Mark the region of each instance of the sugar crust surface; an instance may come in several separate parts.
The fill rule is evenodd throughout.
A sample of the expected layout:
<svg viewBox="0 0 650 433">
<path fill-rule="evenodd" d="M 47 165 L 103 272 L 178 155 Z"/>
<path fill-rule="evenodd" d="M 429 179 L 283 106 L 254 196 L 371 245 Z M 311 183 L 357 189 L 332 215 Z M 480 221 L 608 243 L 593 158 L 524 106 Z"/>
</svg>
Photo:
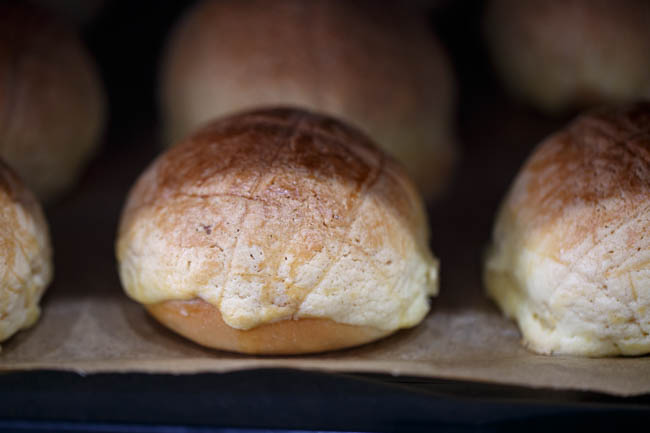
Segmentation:
<svg viewBox="0 0 650 433">
<path fill-rule="evenodd" d="M 538 352 L 592 356 L 641 355 L 650 351 L 650 110 L 647 103 L 619 110 L 604 110 L 580 117 L 569 127 L 545 141 L 530 159 L 517 178 L 499 213 L 485 266 L 485 282 L 489 293 L 506 314 L 518 322 L 526 345 Z"/>
<path fill-rule="evenodd" d="M 39 302 L 42 295 L 51 280 L 53 271 L 48 229 L 41 211 L 32 195 L 26 191 L 18 179 L 0 162 L 0 338 L 2 342 L 18 331 L 34 324 L 40 315 Z"/>
<path fill-rule="evenodd" d="M 304 318 L 327 318 L 340 323 L 372 326 L 382 330 L 415 326 L 429 311 L 428 297 L 437 293 L 438 265 L 428 248 L 428 231 L 421 199 L 401 168 L 370 145 L 355 132 L 314 115 L 281 110 L 240 116 L 208 127 L 188 142 L 176 147 L 157 160 L 142 177 L 132 193 L 124 215 L 117 247 L 121 278 L 128 295 L 145 305 L 167 300 L 200 298 L 219 308 L 224 321 L 233 328 L 246 329 L 280 320 Z M 201 165 L 217 155 L 226 163 Z"/>
</svg>

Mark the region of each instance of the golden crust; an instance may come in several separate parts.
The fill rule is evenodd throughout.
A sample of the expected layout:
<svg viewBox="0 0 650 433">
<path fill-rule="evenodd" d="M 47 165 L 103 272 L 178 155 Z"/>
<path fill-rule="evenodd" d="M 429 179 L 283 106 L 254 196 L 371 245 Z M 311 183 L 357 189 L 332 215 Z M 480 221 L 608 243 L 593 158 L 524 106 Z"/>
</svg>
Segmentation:
<svg viewBox="0 0 650 433">
<path fill-rule="evenodd" d="M 5 340 L 19 330 L 31 326 L 39 316 L 39 301 L 52 276 L 52 255 L 47 224 L 40 207 L 34 197 L 10 169 L 0 160 L 0 341 Z"/>
<path fill-rule="evenodd" d="M 54 198 L 72 184 L 79 175 L 83 166 L 96 147 L 103 127 L 105 103 L 98 75 L 88 55 L 76 35 L 49 15 L 35 8 L 13 3 L 1 3 L 0 8 L 0 155 L 24 180 L 27 185 L 42 199 L 49 200 Z"/>
<path fill-rule="evenodd" d="M 394 332 L 368 327 L 342 324 L 326 319 L 308 319 L 286 320 L 262 325 L 252 329 L 243 331 L 231 327 L 224 322 L 218 309 L 200 298 L 187 301 L 167 301 L 160 303 L 146 305 L 147 311 L 164 325 L 183 336 L 204 346 L 217 349 L 250 354 L 285 355 L 314 353 L 347 348 L 368 343 L 384 337 Z"/>
<path fill-rule="evenodd" d="M 528 345 L 538 352 L 568 353 L 592 356 L 649 353 L 650 347 L 650 104 L 642 103 L 618 109 L 603 109 L 581 116 L 565 129 L 544 141 L 521 170 L 502 206 L 494 229 L 493 242 L 486 264 L 486 283 L 488 290 L 508 315 L 517 318 Z"/>
<path fill-rule="evenodd" d="M 444 52 L 423 17 L 391 2 L 368 2 L 279 0 L 270 5 L 262 0 L 245 1 L 200 1 L 181 22 L 172 36 L 162 70 L 161 101 L 168 144 L 172 144 L 212 118 L 265 106 L 292 106 L 320 112 L 340 118 L 363 130 L 386 151 L 404 164 L 420 189 L 428 198 L 440 192 L 451 171 L 455 150 L 452 128 L 455 95 L 453 76 Z"/>
<path fill-rule="evenodd" d="M 429 251 L 426 218 L 420 196 L 399 166 L 376 149 L 364 136 L 335 120 L 299 110 L 279 109 L 251 112 L 214 122 L 158 158 L 134 186 L 124 211 L 118 236 L 117 251 L 123 285 L 131 297 L 145 304 L 200 298 L 218 308 L 228 326 L 242 330 L 288 319 L 320 318 L 350 325 L 370 326 L 388 331 L 416 325 L 428 311 L 428 297 L 437 292 L 437 263 Z"/>
<path fill-rule="evenodd" d="M 554 245 L 561 249 L 573 248 L 586 237 L 594 237 L 597 230 L 606 225 L 614 225 L 616 221 L 634 216 L 650 196 L 650 103 L 631 106 L 623 110 L 611 109 L 601 109 L 580 117 L 567 128 L 543 143 L 524 167 L 508 198 L 509 208 L 525 221 L 529 230 L 543 229 L 563 218 L 574 216 L 566 210 L 581 209 L 581 219 L 569 230 L 556 237 Z"/>
</svg>

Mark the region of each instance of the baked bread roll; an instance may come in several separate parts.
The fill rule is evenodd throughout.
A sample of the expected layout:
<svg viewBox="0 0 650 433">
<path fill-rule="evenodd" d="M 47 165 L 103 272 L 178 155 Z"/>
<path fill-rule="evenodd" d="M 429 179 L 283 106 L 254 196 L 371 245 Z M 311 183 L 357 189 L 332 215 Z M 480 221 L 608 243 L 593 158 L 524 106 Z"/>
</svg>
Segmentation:
<svg viewBox="0 0 650 433">
<path fill-rule="evenodd" d="M 160 96 L 167 144 L 173 144 L 210 119 L 264 106 L 296 106 L 335 116 L 364 131 L 382 148 L 403 163 L 421 191 L 429 198 L 440 192 L 450 174 L 454 157 L 452 123 L 455 96 L 453 78 L 447 58 L 429 27 L 424 14 L 415 14 L 395 2 L 321 0 L 306 1 L 299 0 L 210 0 L 201 2 L 184 17 L 172 35 L 163 64 Z"/>
<path fill-rule="evenodd" d="M 639 355 L 650 352 L 650 103 L 645 103 L 618 109 L 605 109 L 581 116 L 565 129 L 545 140 L 529 159 L 517 177 L 499 212 L 485 267 L 485 282 L 489 294 L 507 315 L 518 322 L 527 346 L 536 352 L 590 356 Z"/>
<path fill-rule="evenodd" d="M 547 113 L 556 113 L 597 104 L 628 102 L 650 97 L 650 3 L 646 0 L 491 0 L 486 15 L 486 37 L 496 68 L 508 88 L 521 98 Z"/>
<path fill-rule="evenodd" d="M 39 301 L 46 287 L 51 281 L 53 272 L 52 253 L 47 224 L 39 204 L 31 193 L 8 167 L 0 160 L 0 341 L 4 341 L 18 331 L 34 324 L 39 316 Z"/>
<path fill-rule="evenodd" d="M 0 156 L 18 173 L 28 186 L 43 200 L 51 200 L 73 185 L 79 176 L 85 164 L 97 146 L 104 123 L 105 103 L 98 75 L 88 55 L 75 34 L 45 13 L 27 6 L 13 3 L 0 3 Z"/>
<path fill-rule="evenodd" d="M 427 221 L 423 204 L 412 182 L 394 161 L 375 148 L 367 138 L 337 120 L 299 110 L 277 109 L 256 111 L 216 121 L 160 156 L 142 175 L 131 192 L 121 219 L 116 249 L 121 281 L 128 295 L 145 306 L 164 325 L 205 346 L 239 352 L 269 354 L 291 354 L 327 351 L 369 342 L 420 322 L 429 310 L 428 297 L 437 293 L 437 262 L 429 251 Z"/>
</svg>

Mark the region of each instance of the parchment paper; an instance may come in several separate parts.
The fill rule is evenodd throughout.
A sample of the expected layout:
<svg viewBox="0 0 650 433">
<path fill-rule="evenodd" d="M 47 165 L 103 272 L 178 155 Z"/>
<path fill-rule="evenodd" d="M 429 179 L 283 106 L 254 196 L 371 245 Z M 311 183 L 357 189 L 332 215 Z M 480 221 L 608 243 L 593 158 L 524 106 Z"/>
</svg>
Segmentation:
<svg viewBox="0 0 650 433">
<path fill-rule="evenodd" d="M 468 144 L 450 195 L 430 208 L 434 252 L 441 258 L 442 272 L 441 295 L 433 301 L 431 313 L 421 325 L 379 342 L 354 349 L 319 355 L 288 357 L 252 357 L 205 349 L 170 332 L 148 317 L 141 307 L 123 294 L 116 271 L 113 244 L 119 213 L 129 186 L 156 152 L 152 133 L 128 134 L 128 141 L 106 149 L 89 170 L 80 188 L 64 201 L 48 210 L 55 249 L 56 277 L 44 300 L 42 317 L 36 326 L 3 343 L 0 355 L 0 371 L 40 369 L 70 370 L 82 373 L 105 372 L 160 372 L 167 373 L 222 372 L 263 367 L 283 367 L 344 372 L 368 372 L 464 380 L 549 388 L 597 391 L 619 395 L 636 395 L 650 392 L 650 357 L 595 359 L 535 355 L 522 348 L 517 326 L 502 317 L 494 305 L 484 297 L 480 279 L 480 262 L 482 250 L 488 239 L 495 208 L 523 159 L 538 140 L 559 125 L 524 113 L 507 113 L 506 122 L 483 115 L 465 122 L 462 138 Z"/>
</svg>

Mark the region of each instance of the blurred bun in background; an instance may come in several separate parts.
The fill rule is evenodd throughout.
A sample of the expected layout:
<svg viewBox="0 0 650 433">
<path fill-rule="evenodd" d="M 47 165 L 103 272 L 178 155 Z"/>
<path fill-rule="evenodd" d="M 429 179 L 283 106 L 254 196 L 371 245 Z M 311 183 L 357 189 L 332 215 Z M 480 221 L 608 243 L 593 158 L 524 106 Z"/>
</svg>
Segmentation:
<svg viewBox="0 0 650 433">
<path fill-rule="evenodd" d="M 84 26 L 92 22 L 100 13 L 107 2 L 106 0 L 31 0 L 31 2 L 49 10 L 55 13 L 70 22 L 77 25 Z"/>
<path fill-rule="evenodd" d="M 509 89 L 523 100 L 548 113 L 559 113 L 596 104 L 625 102 L 650 97 L 650 2 L 642 0 L 494 0 L 488 4 L 485 22 L 486 37 L 495 67 Z"/>
<path fill-rule="evenodd" d="M 171 36 L 162 67 L 161 99 L 166 144 L 172 144 L 202 124 L 216 117 L 261 106 L 297 106 L 342 118 L 367 133 L 383 148 L 402 162 L 426 196 L 431 197 L 440 191 L 450 173 L 455 154 L 452 127 L 455 94 L 454 81 L 447 58 L 424 17 L 400 7 L 397 3 L 323 0 L 281 0 L 270 2 L 259 0 L 215 0 L 198 3 L 180 22 Z"/>
<path fill-rule="evenodd" d="M 0 156 L 16 170 L 30 188 L 43 200 L 50 200 L 61 194 L 77 180 L 85 164 L 98 145 L 105 121 L 105 101 L 102 86 L 95 67 L 76 34 L 45 12 L 20 4 L 0 4 Z"/>
</svg>

